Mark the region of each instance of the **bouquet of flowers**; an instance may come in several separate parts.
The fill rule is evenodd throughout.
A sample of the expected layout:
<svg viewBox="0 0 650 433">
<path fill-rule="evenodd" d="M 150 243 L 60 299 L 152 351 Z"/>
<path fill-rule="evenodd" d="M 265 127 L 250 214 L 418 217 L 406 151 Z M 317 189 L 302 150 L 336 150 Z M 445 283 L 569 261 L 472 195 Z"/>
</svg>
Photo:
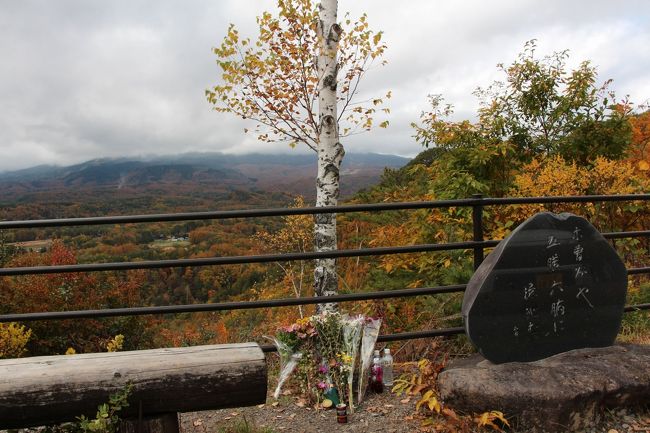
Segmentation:
<svg viewBox="0 0 650 433">
<path fill-rule="evenodd" d="M 295 370 L 304 396 L 313 401 L 324 402 L 326 407 L 340 402 L 347 402 L 351 412 L 354 408 L 353 393 L 353 382 L 359 353 L 361 349 L 362 361 L 365 353 L 361 335 L 365 336 L 365 345 L 370 342 L 366 334 L 375 336 L 370 349 L 371 353 L 379 330 L 379 321 L 361 316 L 350 316 L 329 312 L 298 320 L 295 324 L 280 328 L 274 341 L 280 356 L 281 366 L 280 377 L 274 395 L 275 399 L 279 396 L 282 386 Z M 367 334 L 364 328 L 369 324 L 377 327 Z"/>
</svg>

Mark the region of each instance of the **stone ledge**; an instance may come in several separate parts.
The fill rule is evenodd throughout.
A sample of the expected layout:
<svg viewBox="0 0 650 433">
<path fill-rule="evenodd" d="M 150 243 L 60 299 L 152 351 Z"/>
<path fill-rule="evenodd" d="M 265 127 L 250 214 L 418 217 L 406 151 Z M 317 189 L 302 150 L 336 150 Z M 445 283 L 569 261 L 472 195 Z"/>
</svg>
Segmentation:
<svg viewBox="0 0 650 433">
<path fill-rule="evenodd" d="M 535 362 L 495 364 L 481 358 L 450 365 L 438 378 L 440 395 L 444 402 L 455 409 L 470 412 L 483 412 L 489 410 L 500 410 L 510 417 L 515 416 L 519 426 L 549 431 L 573 431 L 600 422 L 604 407 L 611 408 L 647 404 L 650 400 L 650 345 L 616 345 L 611 347 L 578 349 L 552 356 Z"/>
</svg>

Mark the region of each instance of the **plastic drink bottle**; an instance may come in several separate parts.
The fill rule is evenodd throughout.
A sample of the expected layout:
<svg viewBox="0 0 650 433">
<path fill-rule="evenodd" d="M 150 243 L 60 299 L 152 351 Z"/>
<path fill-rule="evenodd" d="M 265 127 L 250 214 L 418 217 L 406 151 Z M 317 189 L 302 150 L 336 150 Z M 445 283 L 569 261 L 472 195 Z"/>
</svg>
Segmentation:
<svg viewBox="0 0 650 433">
<path fill-rule="evenodd" d="M 381 361 L 383 372 L 383 385 L 387 387 L 393 387 L 393 358 L 390 352 L 390 348 L 384 348 L 384 355 Z"/>
<path fill-rule="evenodd" d="M 371 368 L 370 386 L 373 391 L 377 393 L 383 393 L 383 371 L 379 354 L 379 350 L 375 350 Z"/>
</svg>

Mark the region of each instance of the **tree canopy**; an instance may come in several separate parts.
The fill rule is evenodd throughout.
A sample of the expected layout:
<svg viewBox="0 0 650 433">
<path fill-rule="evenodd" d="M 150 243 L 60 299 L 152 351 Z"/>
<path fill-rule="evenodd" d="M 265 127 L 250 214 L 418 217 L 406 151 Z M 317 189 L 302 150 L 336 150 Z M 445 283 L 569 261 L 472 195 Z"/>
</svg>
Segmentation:
<svg viewBox="0 0 650 433">
<path fill-rule="evenodd" d="M 255 122 L 255 127 L 250 132 L 255 133 L 258 139 L 265 142 L 287 141 L 292 146 L 302 143 L 315 151 L 321 126 L 317 107 L 319 91 L 322 85 L 332 86 L 337 90 L 339 131 L 341 137 L 373 128 L 376 114 L 388 114 L 390 110 L 382 107 L 385 98 L 390 98 L 390 93 L 363 101 L 355 100 L 361 80 L 372 66 L 386 64 L 382 59 L 386 46 L 382 40 L 382 32 L 371 30 L 365 14 L 355 20 L 345 14 L 338 46 L 337 68 L 338 83 L 326 83 L 329 77 L 319 75 L 316 58 L 319 50 L 318 24 L 320 11 L 311 0 L 279 0 L 277 16 L 267 11 L 257 18 L 259 33 L 256 40 L 241 37 L 236 27 L 231 24 L 220 46 L 213 49 L 221 72 L 221 83 L 205 91 L 207 99 L 218 112 L 227 112 Z M 378 123 L 380 127 L 388 127 L 388 121 L 384 120 Z"/>
<path fill-rule="evenodd" d="M 582 166 L 592 165 L 598 156 L 614 160 L 623 157 L 631 142 L 632 130 L 629 120 L 632 113 L 631 105 L 627 99 L 619 100 L 610 88 L 611 79 L 597 85 L 597 69 L 588 61 L 584 61 L 574 70 L 567 67 L 568 51 L 563 51 L 539 58 L 536 54 L 536 44 L 534 40 L 526 43 L 524 49 L 510 65 L 499 64 L 498 68 L 505 76 L 502 81 L 496 81 L 485 88 L 479 88 L 473 93 L 480 99 L 476 122 L 466 120 L 458 121 L 450 120 L 454 106 L 445 103 L 441 95 L 430 95 L 431 110 L 422 113 L 419 124 L 413 122 L 416 140 L 426 146 L 435 146 L 446 150 L 446 169 L 457 174 L 457 178 L 466 177 L 462 184 L 476 183 L 466 193 L 477 192 L 503 193 L 511 184 L 513 169 L 536 158 L 558 156 Z"/>
</svg>

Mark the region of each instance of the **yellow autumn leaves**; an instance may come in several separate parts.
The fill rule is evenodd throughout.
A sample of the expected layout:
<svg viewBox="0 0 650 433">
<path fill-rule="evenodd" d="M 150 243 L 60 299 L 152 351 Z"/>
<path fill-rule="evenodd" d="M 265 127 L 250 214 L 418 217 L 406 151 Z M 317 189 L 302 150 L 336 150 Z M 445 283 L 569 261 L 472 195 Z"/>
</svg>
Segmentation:
<svg viewBox="0 0 650 433">
<path fill-rule="evenodd" d="M 31 330 L 25 328 L 25 326 L 14 323 L 0 323 L 0 359 L 7 358 L 14 358 L 22 356 L 25 352 L 25 347 L 31 336 Z"/>
<path fill-rule="evenodd" d="M 230 25 L 221 44 L 212 50 L 221 69 L 220 83 L 205 91 L 206 98 L 217 112 L 231 112 L 238 117 L 254 121 L 257 125 L 244 131 L 256 134 L 260 141 L 268 142 L 285 141 L 292 147 L 300 142 L 315 150 L 321 125 L 317 113 L 317 104 L 320 87 L 326 85 L 328 77 L 319 76 L 316 60 L 320 45 L 316 24 L 319 10 L 311 0 L 284 0 L 279 2 L 277 14 L 265 12 L 257 18 L 259 33 L 257 39 L 242 38 L 234 25 Z M 354 99 L 363 75 L 378 61 L 380 66 L 386 63 L 381 58 L 386 49 L 381 33 L 371 30 L 365 14 L 353 21 L 347 13 L 342 23 L 343 29 L 338 45 L 336 88 L 341 136 L 373 128 L 376 115 L 388 115 L 389 108 L 375 108 L 391 97 L 390 91 L 383 97 L 360 102 Z M 377 125 L 382 128 L 388 127 L 389 121 L 381 119 Z"/>
</svg>

